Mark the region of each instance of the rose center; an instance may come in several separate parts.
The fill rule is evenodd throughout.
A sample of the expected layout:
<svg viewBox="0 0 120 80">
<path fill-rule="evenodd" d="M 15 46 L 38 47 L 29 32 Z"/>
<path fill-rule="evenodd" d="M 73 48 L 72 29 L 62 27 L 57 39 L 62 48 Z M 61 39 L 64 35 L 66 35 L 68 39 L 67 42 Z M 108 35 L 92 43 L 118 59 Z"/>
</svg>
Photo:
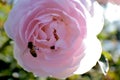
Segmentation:
<svg viewBox="0 0 120 80">
<path fill-rule="evenodd" d="M 60 44 L 61 44 L 63 43 L 58 44 L 60 43 L 58 43 L 61 38 L 62 40 L 62 38 L 65 34 L 64 26 L 65 27 L 63 20 L 60 16 L 56 14 L 50 15 L 46 14 L 48 15 L 41 16 L 38 18 L 34 20 L 32 24 L 34 24 L 33 28 L 33 30 L 31 26 L 31 35 L 29 35 L 29 41 L 33 42 L 33 44 L 37 47 L 39 47 L 39 51 L 41 48 L 41 50 L 46 49 L 57 50 Z M 33 23 L 36 22 L 36 24 Z M 62 33 L 62 37 L 61 35 Z"/>
</svg>

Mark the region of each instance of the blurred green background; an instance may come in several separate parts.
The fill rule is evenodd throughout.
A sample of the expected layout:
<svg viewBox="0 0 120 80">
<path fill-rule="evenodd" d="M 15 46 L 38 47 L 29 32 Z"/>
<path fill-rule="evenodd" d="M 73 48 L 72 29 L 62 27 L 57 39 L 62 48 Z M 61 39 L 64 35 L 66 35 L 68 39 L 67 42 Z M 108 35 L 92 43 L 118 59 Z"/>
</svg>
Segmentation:
<svg viewBox="0 0 120 80">
<path fill-rule="evenodd" d="M 116 20 L 109 19 L 110 17 L 108 15 L 109 11 L 107 7 L 107 5 L 103 5 L 103 7 L 105 11 L 105 23 L 104 27 L 102 31 L 98 36 L 98 37 L 102 43 L 103 51 L 102 53 L 105 58 L 108 59 L 109 65 L 109 70 L 106 76 L 104 76 L 102 71 L 101 70 L 99 65 L 97 63 L 95 67 L 88 72 L 82 75 L 74 75 L 70 77 L 65 79 L 66 80 L 120 80 L 120 17 L 118 16 Z M 25 71 L 19 66 L 13 56 L 13 41 L 10 39 L 8 37 L 5 32 L 3 27 L 5 20 L 6 20 L 9 13 L 12 8 L 13 2 L 13 0 L 0 0 L 0 80 L 61 80 L 59 79 L 52 78 L 50 77 L 46 78 L 38 77 L 34 77 L 33 74 Z"/>
</svg>

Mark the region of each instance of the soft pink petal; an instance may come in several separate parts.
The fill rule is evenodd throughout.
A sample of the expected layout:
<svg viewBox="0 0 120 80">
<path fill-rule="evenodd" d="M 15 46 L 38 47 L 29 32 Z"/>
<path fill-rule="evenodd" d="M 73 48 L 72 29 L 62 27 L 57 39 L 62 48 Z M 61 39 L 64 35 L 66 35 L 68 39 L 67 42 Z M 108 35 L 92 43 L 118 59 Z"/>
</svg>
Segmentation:
<svg viewBox="0 0 120 80">
<path fill-rule="evenodd" d="M 82 60 L 81 59 L 80 65 L 78 69 L 75 73 L 76 74 L 82 74 L 87 72 L 94 66 L 95 66 L 101 55 L 102 49 L 100 41 L 95 37 L 89 37 L 91 36 L 87 37 L 84 41 L 85 45 L 86 45 L 85 48 L 86 48 L 84 54 L 85 52 L 85 55 Z"/>
<path fill-rule="evenodd" d="M 91 16 L 89 14 L 85 14 L 87 15 L 87 30 L 88 32 L 87 31 L 88 35 L 92 35 L 94 35 L 92 36 L 98 35 L 101 31 L 103 27 L 104 23 L 103 12 L 103 8 L 96 2 L 94 2 L 94 11 L 95 9 L 94 14 L 95 15 Z M 87 13 L 87 12 L 86 11 L 86 13 Z"/>
</svg>

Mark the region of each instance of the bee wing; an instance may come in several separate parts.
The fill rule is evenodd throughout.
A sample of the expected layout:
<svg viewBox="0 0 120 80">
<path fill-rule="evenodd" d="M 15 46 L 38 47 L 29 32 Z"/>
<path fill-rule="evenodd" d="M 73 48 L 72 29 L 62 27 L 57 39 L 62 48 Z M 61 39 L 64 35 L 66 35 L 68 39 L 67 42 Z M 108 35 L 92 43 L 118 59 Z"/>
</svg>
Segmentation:
<svg viewBox="0 0 120 80">
<path fill-rule="evenodd" d="M 34 57 L 37 57 L 37 55 L 35 51 L 34 51 L 32 53 L 31 51 L 31 55 Z"/>
<path fill-rule="evenodd" d="M 23 52 L 22 56 L 23 54 L 23 56 L 31 54 L 31 56 L 36 57 L 37 57 L 36 50 L 38 49 L 33 48 L 35 49 L 30 49 L 26 48 Z"/>
<path fill-rule="evenodd" d="M 22 54 L 23 55 L 27 54 L 28 50 L 28 48 L 25 48 L 25 49 Z"/>
</svg>

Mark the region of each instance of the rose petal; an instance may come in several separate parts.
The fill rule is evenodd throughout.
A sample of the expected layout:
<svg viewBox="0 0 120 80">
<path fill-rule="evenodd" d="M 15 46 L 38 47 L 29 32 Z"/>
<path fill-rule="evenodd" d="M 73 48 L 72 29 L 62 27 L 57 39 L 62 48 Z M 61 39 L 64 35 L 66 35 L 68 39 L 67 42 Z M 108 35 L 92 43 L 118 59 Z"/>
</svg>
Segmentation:
<svg viewBox="0 0 120 80">
<path fill-rule="evenodd" d="M 85 47 L 86 49 L 84 53 L 85 53 L 85 55 L 82 60 L 81 59 L 80 65 L 76 72 L 74 73 L 77 74 L 82 74 L 88 71 L 94 66 L 95 66 L 100 57 L 102 50 L 101 44 L 99 40 L 95 37 L 90 38 L 92 37 L 90 36 L 91 37 L 87 37 L 84 41 L 84 42 L 86 46 Z"/>
</svg>

